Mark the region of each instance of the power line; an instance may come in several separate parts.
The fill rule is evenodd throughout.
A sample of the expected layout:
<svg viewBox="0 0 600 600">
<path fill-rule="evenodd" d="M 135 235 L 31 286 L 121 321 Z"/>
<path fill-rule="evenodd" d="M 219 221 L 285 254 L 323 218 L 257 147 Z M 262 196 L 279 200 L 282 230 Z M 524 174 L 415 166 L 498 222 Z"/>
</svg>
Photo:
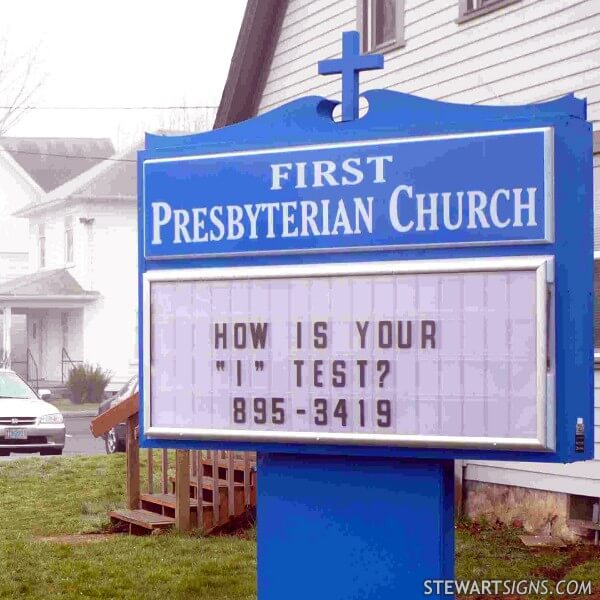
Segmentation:
<svg viewBox="0 0 600 600">
<path fill-rule="evenodd" d="M 11 106 L 0 106 L 0 109 L 37 110 L 99 110 L 133 110 L 186 110 L 209 109 L 218 109 L 218 106 L 214 105 L 203 105 L 181 106 L 171 105 L 173 106 L 53 106 L 49 105 L 45 106 L 32 106 L 27 105 L 19 107 Z"/>
<path fill-rule="evenodd" d="M 16 153 L 37 156 L 46 156 L 66 158 L 81 159 L 104 161 L 134 163 L 138 162 L 134 159 L 122 159 L 111 157 L 88 156 L 82 155 L 72 155 L 53 153 L 36 152 L 21 150 L 14 150 L 1 147 L 0 152 L 12 154 Z"/>
</svg>

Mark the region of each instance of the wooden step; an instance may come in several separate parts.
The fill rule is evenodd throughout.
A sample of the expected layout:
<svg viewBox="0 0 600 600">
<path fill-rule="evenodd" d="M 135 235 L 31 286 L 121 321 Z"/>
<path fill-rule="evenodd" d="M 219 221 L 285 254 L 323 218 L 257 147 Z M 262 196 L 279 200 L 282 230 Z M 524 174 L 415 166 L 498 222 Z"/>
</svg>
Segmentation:
<svg viewBox="0 0 600 600">
<path fill-rule="evenodd" d="M 174 518 L 176 509 L 176 498 L 175 494 L 168 494 L 158 493 L 154 494 L 146 493 L 142 493 L 140 496 L 140 508 L 159 514 Z M 197 500 L 190 498 L 190 510 L 192 521 L 196 521 L 197 504 Z M 209 502 L 204 504 L 210 506 Z"/>
<path fill-rule="evenodd" d="M 174 518 L 159 514 L 143 509 L 119 509 L 108 512 L 112 523 L 117 524 L 127 523 L 130 534 L 141 535 L 155 531 L 172 527 L 175 522 Z"/>
<path fill-rule="evenodd" d="M 175 509 L 176 507 L 176 498 L 175 494 L 151 493 L 142 493 L 140 496 L 140 500 L 143 504 L 145 502 L 164 507 Z M 196 509 L 198 504 L 196 498 L 190 500 L 190 507 Z M 209 502 L 204 505 L 210 506 Z"/>
<path fill-rule="evenodd" d="M 214 521 L 213 507 L 212 503 L 203 502 L 202 507 L 202 523 L 198 523 L 197 510 L 198 504 L 196 498 L 189 498 L 192 528 L 201 526 L 205 532 L 209 532 L 215 525 L 220 526 L 228 522 L 229 518 L 228 511 L 228 493 L 226 489 L 220 496 L 219 500 L 218 523 Z M 176 505 L 176 498 L 175 494 L 167 494 L 159 493 L 155 494 L 143 493 L 139 495 L 141 508 L 159 516 L 163 515 L 167 517 L 175 518 Z M 244 507 L 239 503 L 243 497 L 236 489 L 236 511 L 241 511 Z"/>
</svg>

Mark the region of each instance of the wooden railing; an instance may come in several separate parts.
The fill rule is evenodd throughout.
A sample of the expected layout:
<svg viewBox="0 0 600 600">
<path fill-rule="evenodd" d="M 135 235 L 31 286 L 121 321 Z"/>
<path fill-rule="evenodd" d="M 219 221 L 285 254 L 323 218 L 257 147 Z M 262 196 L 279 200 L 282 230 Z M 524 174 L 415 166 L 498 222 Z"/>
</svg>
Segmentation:
<svg viewBox="0 0 600 600">
<path fill-rule="evenodd" d="M 176 507 L 175 511 L 176 529 L 187 530 L 193 527 L 203 528 L 203 508 L 202 491 L 208 481 L 213 494 L 212 509 L 212 525 L 215 526 L 236 515 L 236 486 L 239 490 L 240 482 L 235 480 L 235 474 L 243 473 L 243 487 L 244 507 L 252 505 L 252 490 L 255 479 L 255 470 L 256 458 L 255 453 L 247 452 L 196 450 L 157 450 L 148 449 L 147 453 L 146 470 L 146 490 L 149 495 L 159 491 L 163 494 L 171 494 L 173 486 L 176 498 Z M 190 486 L 195 487 L 197 507 L 196 512 L 196 522 L 192 523 L 190 505 L 191 499 Z M 220 492 L 224 487 L 227 491 L 227 499 L 226 514 L 221 514 Z M 220 472 L 226 471 L 226 477 L 219 477 Z M 206 470 L 210 470 L 210 475 L 205 474 Z"/>
<path fill-rule="evenodd" d="M 245 452 L 198 450 L 157 450 L 147 449 L 146 486 L 148 495 L 175 493 L 175 527 L 181 531 L 187 531 L 194 526 L 203 529 L 206 524 L 209 528 L 222 524 L 245 508 L 254 504 L 256 453 Z M 144 502 L 140 474 L 140 452 L 138 440 L 138 395 L 137 393 L 112 407 L 92 420 L 90 428 L 95 438 L 105 434 L 122 421 L 127 424 L 126 454 L 127 509 L 132 510 L 138 509 Z M 211 523 L 204 523 L 203 489 L 210 490 L 213 502 L 205 504 L 212 515 Z M 191 523 L 191 491 L 195 486 L 196 523 Z M 226 490 L 228 501 L 226 507 L 221 504 L 221 490 Z M 243 481 L 243 506 L 240 495 L 242 482 L 235 480 L 236 472 Z M 156 498 L 147 498 L 146 504 L 160 504 Z M 164 505 L 172 506 L 172 496 L 168 496 Z"/>
</svg>

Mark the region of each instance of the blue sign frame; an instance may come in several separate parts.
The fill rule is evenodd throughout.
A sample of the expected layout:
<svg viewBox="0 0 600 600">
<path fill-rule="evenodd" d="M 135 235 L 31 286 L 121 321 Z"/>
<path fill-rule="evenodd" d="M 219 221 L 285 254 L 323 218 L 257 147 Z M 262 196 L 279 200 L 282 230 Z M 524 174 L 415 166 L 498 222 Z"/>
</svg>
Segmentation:
<svg viewBox="0 0 600 600">
<path fill-rule="evenodd" d="M 556 345 L 556 450 L 546 453 L 500 450 L 362 447 L 306 444 L 196 442 L 184 439 L 160 440 L 146 438 L 142 426 L 140 438 L 142 447 L 227 448 L 273 452 L 409 457 L 444 459 L 454 458 L 528 460 L 543 462 L 568 462 L 591 459 L 593 455 L 593 271 L 592 130 L 586 119 L 586 102 L 571 96 L 540 104 L 508 107 L 466 106 L 433 101 L 385 90 L 364 93 L 370 109 L 363 118 L 336 123 L 331 117 L 335 102 L 318 97 L 306 97 L 243 123 L 201 134 L 177 137 L 147 136 L 146 150 L 139 153 L 139 292 L 142 299 L 142 274 L 152 270 L 347 262 L 490 257 L 553 256 L 555 268 L 555 325 L 551 335 Z M 161 261 L 147 256 L 144 239 L 145 209 L 144 164 L 148 161 L 180 161 L 190 157 L 247 152 L 256 154 L 284 147 L 289 151 L 302 146 L 355 144 L 372 140 L 388 141 L 409 138 L 460 136 L 469 139 L 484 132 L 528 131 L 533 130 L 552 130 L 553 189 L 545 189 L 544 198 L 552 199 L 545 206 L 544 230 L 525 240 L 510 238 L 507 245 L 494 245 L 499 239 L 480 237 L 478 245 L 451 244 L 434 247 L 429 243 L 412 243 L 406 246 L 378 244 L 368 252 L 356 252 L 354 247 L 320 248 L 293 248 L 298 252 L 284 253 L 281 248 L 271 248 L 275 253 L 261 254 L 243 246 L 239 252 L 224 248 L 222 255 L 207 252 L 184 257 L 175 255 Z M 576 434 L 579 420 L 586 430 L 583 445 Z M 140 337 L 140 366 L 144 365 L 143 341 Z M 548 226 L 548 215 L 554 213 L 554 228 Z M 144 330 L 143 316 L 140 310 L 139 334 Z M 144 383 L 141 377 L 139 393 L 143 395 Z M 544 183 L 549 181 L 546 168 Z"/>
</svg>

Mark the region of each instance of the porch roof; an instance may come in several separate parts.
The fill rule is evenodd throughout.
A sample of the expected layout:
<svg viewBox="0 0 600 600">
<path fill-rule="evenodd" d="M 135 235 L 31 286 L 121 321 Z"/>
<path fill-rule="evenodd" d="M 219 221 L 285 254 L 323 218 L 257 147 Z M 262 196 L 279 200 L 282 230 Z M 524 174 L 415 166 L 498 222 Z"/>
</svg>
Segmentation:
<svg viewBox="0 0 600 600">
<path fill-rule="evenodd" d="M 99 296 L 99 292 L 84 290 L 66 268 L 40 271 L 16 278 L 0 284 L 0 303 L 7 305 L 33 308 L 47 306 L 49 302 L 51 306 L 75 306 L 85 302 L 93 301 Z"/>
</svg>

